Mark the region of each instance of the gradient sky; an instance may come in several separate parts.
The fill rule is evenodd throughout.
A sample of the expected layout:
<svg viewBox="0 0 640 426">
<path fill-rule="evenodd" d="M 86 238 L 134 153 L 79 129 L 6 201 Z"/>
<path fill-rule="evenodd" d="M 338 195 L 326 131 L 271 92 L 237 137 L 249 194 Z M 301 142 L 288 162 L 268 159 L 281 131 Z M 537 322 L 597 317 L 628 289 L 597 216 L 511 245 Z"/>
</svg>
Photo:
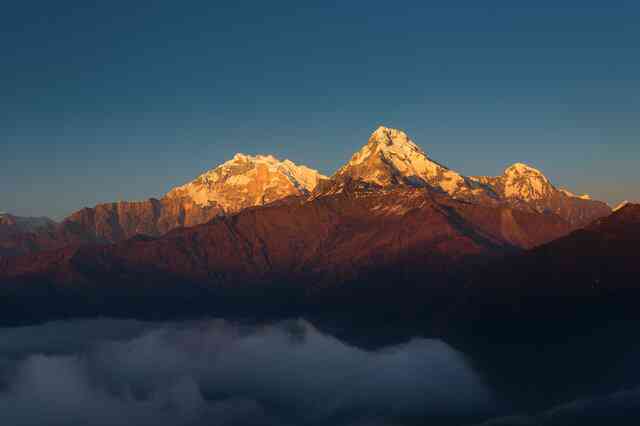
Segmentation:
<svg viewBox="0 0 640 426">
<path fill-rule="evenodd" d="M 511 163 L 522 160 L 542 170 L 557 185 L 613 203 L 625 199 L 640 200 L 640 3 L 633 1 L 348 1 L 289 2 L 207 1 L 100 2 L 27 0 L 4 5 L 0 20 L 0 209 L 22 215 L 48 215 L 58 219 L 81 207 L 103 202 L 157 196 L 232 157 L 235 152 L 274 154 L 331 174 L 357 150 L 379 124 L 404 129 L 432 158 L 464 174 L 498 174 Z"/>
</svg>

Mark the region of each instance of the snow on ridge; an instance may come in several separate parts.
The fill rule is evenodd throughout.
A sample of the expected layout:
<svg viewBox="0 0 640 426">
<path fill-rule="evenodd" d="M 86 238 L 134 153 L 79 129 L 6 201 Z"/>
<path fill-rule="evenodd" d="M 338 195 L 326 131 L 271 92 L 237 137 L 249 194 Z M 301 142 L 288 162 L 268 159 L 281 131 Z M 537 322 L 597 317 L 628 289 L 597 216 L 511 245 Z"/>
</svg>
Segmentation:
<svg viewBox="0 0 640 426">
<path fill-rule="evenodd" d="M 336 175 L 349 174 L 353 168 L 360 168 L 358 175 L 360 179 L 385 186 L 386 178 L 389 174 L 401 176 L 408 181 L 420 185 L 429 185 L 438 187 L 451 195 L 462 190 L 470 190 L 476 185 L 458 173 L 432 160 L 404 131 L 383 126 L 379 126 L 371 135 L 367 144 L 354 154 L 348 163 L 339 170 Z"/>
<path fill-rule="evenodd" d="M 537 176 L 548 182 L 549 181 L 547 178 L 540 170 L 521 162 L 516 162 L 504 170 L 503 176 L 524 175 Z"/>
<path fill-rule="evenodd" d="M 569 197 L 576 198 L 584 200 L 592 200 L 592 197 L 588 194 L 578 195 L 564 188 L 560 188 L 559 191 L 561 192 L 565 195 Z"/>
<path fill-rule="evenodd" d="M 288 159 L 282 161 L 272 155 L 263 155 L 259 154 L 255 156 L 238 153 L 231 160 L 218 167 L 229 167 L 243 162 L 254 165 L 263 164 L 268 166 L 271 171 L 275 172 L 279 171 L 285 174 L 290 178 L 300 184 L 301 187 L 307 190 L 312 190 L 320 179 L 327 178 L 316 170 L 304 165 L 299 165 Z"/>
<path fill-rule="evenodd" d="M 627 200 L 624 200 L 614 208 L 613 207 L 612 212 L 615 212 L 625 207 L 630 204 L 631 204 L 631 202 Z"/>
<path fill-rule="evenodd" d="M 504 195 L 509 198 L 514 198 L 526 201 L 530 201 L 543 199 L 551 195 L 555 190 L 549 179 L 539 170 L 524 163 L 518 162 L 505 169 L 503 174 L 504 184 Z"/>
<path fill-rule="evenodd" d="M 287 159 L 283 161 L 272 155 L 249 155 L 237 152 L 232 159 L 202 174 L 192 181 L 174 188 L 165 195 L 169 197 L 188 197 L 201 207 L 217 205 L 227 211 L 235 211 L 247 205 L 259 205 L 275 198 L 307 193 L 312 191 L 320 181 L 327 178 L 315 170 L 303 165 L 298 165 Z"/>
</svg>

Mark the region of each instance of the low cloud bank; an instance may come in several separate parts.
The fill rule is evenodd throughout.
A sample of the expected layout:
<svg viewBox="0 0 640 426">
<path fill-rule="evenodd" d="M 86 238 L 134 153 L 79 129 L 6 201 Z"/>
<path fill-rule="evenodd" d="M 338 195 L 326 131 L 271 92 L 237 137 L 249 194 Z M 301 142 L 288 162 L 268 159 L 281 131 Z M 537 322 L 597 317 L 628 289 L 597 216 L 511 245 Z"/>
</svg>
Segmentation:
<svg viewBox="0 0 640 426">
<path fill-rule="evenodd" d="M 468 366 L 461 355 L 441 341 L 421 339 L 371 352 L 352 347 L 321 333 L 306 321 L 299 320 L 261 326 L 248 326 L 217 320 L 196 322 L 155 324 L 132 321 L 84 320 L 52 323 L 40 326 L 0 329 L 0 424 L 23 425 L 227 425 L 390 425 L 433 416 L 462 416 L 490 411 L 493 405 L 491 394 Z"/>
</svg>

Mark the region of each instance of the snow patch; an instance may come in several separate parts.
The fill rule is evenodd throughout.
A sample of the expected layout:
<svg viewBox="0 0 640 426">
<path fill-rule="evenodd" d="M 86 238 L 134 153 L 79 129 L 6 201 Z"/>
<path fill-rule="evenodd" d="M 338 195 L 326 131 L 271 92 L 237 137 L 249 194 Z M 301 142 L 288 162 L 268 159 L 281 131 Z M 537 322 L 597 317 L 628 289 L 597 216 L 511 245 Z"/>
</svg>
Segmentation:
<svg viewBox="0 0 640 426">
<path fill-rule="evenodd" d="M 532 201 L 546 198 L 552 194 L 555 189 L 547 177 L 541 171 L 523 163 L 515 163 L 504 171 L 503 177 L 504 179 L 504 195 L 509 198 L 513 198 L 520 199 L 524 201 Z"/>
<path fill-rule="evenodd" d="M 576 198 L 584 200 L 592 200 L 592 197 L 588 194 L 579 195 L 575 194 L 568 190 L 560 187 L 559 191 L 563 193 L 565 195 L 569 197 Z"/>
</svg>

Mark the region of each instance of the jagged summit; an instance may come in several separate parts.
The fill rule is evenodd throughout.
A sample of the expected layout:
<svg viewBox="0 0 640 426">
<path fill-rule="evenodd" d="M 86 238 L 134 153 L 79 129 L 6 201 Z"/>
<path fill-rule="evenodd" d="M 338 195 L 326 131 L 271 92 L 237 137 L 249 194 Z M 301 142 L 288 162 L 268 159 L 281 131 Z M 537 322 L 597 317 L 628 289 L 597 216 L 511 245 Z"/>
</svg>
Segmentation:
<svg viewBox="0 0 640 426">
<path fill-rule="evenodd" d="M 504 173 L 505 175 L 510 174 L 515 174 L 530 173 L 542 175 L 544 174 L 541 171 L 527 164 L 521 162 L 517 162 L 505 169 Z"/>
<path fill-rule="evenodd" d="M 527 165 L 523 163 L 515 163 L 504 171 L 504 195 L 509 198 L 510 197 L 521 199 L 525 201 L 539 200 L 549 197 L 556 189 L 551 183 L 549 179 L 539 170 Z"/>
<path fill-rule="evenodd" d="M 505 169 L 502 175 L 496 177 L 484 176 L 477 176 L 470 178 L 491 186 L 504 198 L 526 202 L 541 200 L 549 197 L 553 194 L 559 192 L 545 175 L 540 170 L 521 162 L 517 162 Z M 568 191 L 562 190 L 563 193 L 570 194 Z"/>
<path fill-rule="evenodd" d="M 431 159 L 406 133 L 401 130 L 380 126 L 371 135 L 367 143 L 334 175 L 334 179 L 342 179 L 347 178 L 375 184 L 384 187 L 394 185 L 406 185 L 420 187 L 427 186 L 444 192 L 456 198 L 470 199 L 482 195 L 489 196 L 488 191 L 483 185 L 476 183 L 443 165 Z"/>
<path fill-rule="evenodd" d="M 412 141 L 406 133 L 401 130 L 380 126 L 371 135 L 367 143 L 359 151 L 355 153 L 347 164 L 339 172 L 349 169 L 349 166 L 356 166 L 364 163 L 372 159 L 376 159 L 389 160 L 390 166 L 394 166 L 398 172 L 406 176 L 418 176 L 425 173 L 434 174 L 441 170 L 449 170 L 447 168 L 430 159 L 422 149 Z"/>
<path fill-rule="evenodd" d="M 509 181 L 506 186 L 505 190 L 509 191 L 510 195 L 523 200 L 529 200 L 544 199 L 557 190 L 568 197 L 586 200 L 593 200 L 589 194 L 578 195 L 564 188 L 556 188 L 551 182 L 540 170 L 522 162 L 518 162 L 505 169 L 503 175 Z"/>
<path fill-rule="evenodd" d="M 554 213 L 565 219 L 574 227 L 581 227 L 598 218 L 608 215 L 611 211 L 605 203 L 593 200 L 587 194 L 579 196 L 565 189 L 558 189 L 552 183 L 541 171 L 522 162 L 518 162 L 506 168 L 502 175 L 495 177 L 483 176 L 473 177 L 474 180 L 490 186 L 506 203 L 514 207 L 531 210 L 541 213 Z"/>
<path fill-rule="evenodd" d="M 211 170 L 204 173 L 191 182 L 175 188 L 167 193 L 166 198 L 185 198 L 190 199 L 200 207 L 218 207 L 225 213 L 232 213 L 247 207 L 269 203 L 293 195 L 305 195 L 311 192 L 321 180 L 327 178 L 317 171 L 302 165 L 298 165 L 287 159 L 282 161 L 272 155 L 251 155 L 236 153 L 232 159 Z"/>
<path fill-rule="evenodd" d="M 383 126 L 379 126 L 371 135 L 367 144 L 367 145 L 376 147 L 381 151 L 398 153 L 402 152 L 406 155 L 410 155 L 413 153 L 419 153 L 426 156 L 426 154 L 411 139 L 404 131 Z"/>
<path fill-rule="evenodd" d="M 445 193 L 456 199 L 488 205 L 504 204 L 519 209 L 541 213 L 553 213 L 563 218 L 573 227 L 583 226 L 600 217 L 608 215 L 611 211 L 605 203 L 592 201 L 588 195 L 578 196 L 566 190 L 557 189 L 547 177 L 540 170 L 522 162 L 517 162 L 506 168 L 502 175 L 495 177 L 483 176 L 467 177 L 433 160 L 403 131 L 396 129 L 380 126 L 371 135 L 367 143 L 332 177 L 335 182 L 327 193 L 339 191 L 340 182 L 346 179 L 365 182 L 384 187 L 396 185 L 405 185 L 431 188 Z"/>
<path fill-rule="evenodd" d="M 504 187 L 504 192 L 506 197 L 513 197 L 525 201 L 542 200 L 557 192 L 559 192 L 568 197 L 586 200 L 592 200 L 591 196 L 587 194 L 578 195 L 564 188 L 556 188 L 546 176 L 540 170 L 522 162 L 517 162 L 505 169 L 501 177 L 487 179 L 497 179 L 502 178 Z"/>
</svg>

